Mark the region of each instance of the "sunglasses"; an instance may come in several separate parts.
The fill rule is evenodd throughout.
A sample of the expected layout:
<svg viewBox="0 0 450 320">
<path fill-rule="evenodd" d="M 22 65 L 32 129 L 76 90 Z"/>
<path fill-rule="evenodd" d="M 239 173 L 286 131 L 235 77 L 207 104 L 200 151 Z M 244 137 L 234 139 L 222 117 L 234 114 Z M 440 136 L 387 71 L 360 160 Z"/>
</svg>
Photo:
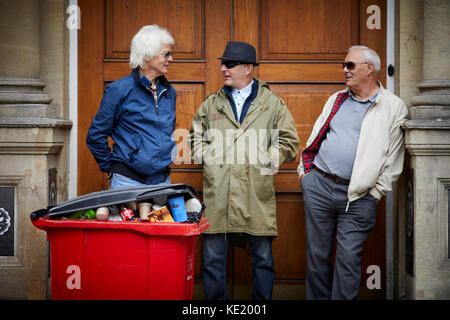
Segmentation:
<svg viewBox="0 0 450 320">
<path fill-rule="evenodd" d="M 172 56 L 172 53 L 173 52 L 169 51 L 165 53 L 160 53 L 166 58 L 170 58 L 168 57 Z"/>
<path fill-rule="evenodd" d="M 351 70 L 355 69 L 356 65 L 359 64 L 368 64 L 368 62 L 359 63 L 355 63 L 350 61 L 351 62 L 343 62 L 342 64 L 343 68 L 348 68 L 346 69 Z"/>
<path fill-rule="evenodd" d="M 235 61 L 223 61 L 222 59 L 221 64 L 227 66 L 225 67 L 229 69 L 233 68 L 238 65 L 242 64 L 241 62 Z"/>
</svg>

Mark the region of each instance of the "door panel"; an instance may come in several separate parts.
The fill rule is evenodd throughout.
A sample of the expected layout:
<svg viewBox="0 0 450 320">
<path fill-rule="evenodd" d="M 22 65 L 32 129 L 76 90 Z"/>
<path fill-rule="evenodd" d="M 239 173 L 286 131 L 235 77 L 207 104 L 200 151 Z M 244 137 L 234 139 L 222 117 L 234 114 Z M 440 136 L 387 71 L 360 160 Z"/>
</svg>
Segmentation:
<svg viewBox="0 0 450 320">
<path fill-rule="evenodd" d="M 198 60 L 203 58 L 203 35 L 204 17 L 203 13 L 204 7 L 204 1 L 200 0 L 173 0 L 157 1 L 135 0 L 106 0 L 106 58 L 111 59 L 129 59 L 130 40 L 142 26 L 150 24 L 156 24 L 164 27 L 170 31 L 172 35 L 184 35 L 176 38 L 176 59 L 194 59 Z"/>
<path fill-rule="evenodd" d="M 322 110 L 316 106 L 323 106 L 331 94 L 339 90 L 341 90 L 346 87 L 341 84 L 274 84 L 270 86 L 285 102 L 294 118 L 296 123 L 297 131 L 300 141 L 301 149 L 303 149 L 310 134 L 315 121 L 322 111 Z M 296 169 L 300 155 L 300 151 L 296 163 L 292 163 L 287 165 Z"/>
<path fill-rule="evenodd" d="M 130 73 L 128 61 L 131 38 L 143 25 L 157 24 L 168 29 L 175 38 L 174 59 L 169 68 L 168 78 L 177 90 L 177 129 L 182 129 L 176 139 L 179 151 L 171 173 L 172 183 L 188 183 L 198 190 L 201 199 L 202 183 L 202 166 L 186 163 L 183 145 L 183 132 L 189 130 L 192 118 L 204 98 L 224 84 L 218 60 L 229 40 L 248 41 L 256 47 L 260 64 L 254 75 L 265 81 L 285 102 L 294 118 L 302 149 L 325 102 L 332 93 L 345 87 L 341 64 L 348 47 L 355 44 L 364 44 L 377 50 L 382 60 L 381 82 L 385 80 L 386 0 L 170 0 L 166 1 L 146 0 L 78 0 L 83 16 L 79 37 L 78 195 L 108 188 L 106 181 L 85 144 L 87 129 L 99 106 L 105 85 Z M 304 213 L 301 189 L 296 171 L 300 154 L 294 162 L 283 165 L 275 179 L 279 236 L 273 242 L 276 274 L 276 286 L 288 286 L 303 289 L 306 266 L 304 230 Z M 385 204 L 381 201 L 378 210 L 378 221 L 364 248 L 362 287 L 367 277 L 365 271 L 368 265 L 377 265 L 381 267 L 384 285 L 385 264 Z M 236 298 L 250 298 L 249 290 L 239 291 L 238 287 L 249 288 L 251 281 L 251 261 L 248 249 L 233 248 L 230 253 L 229 276 L 231 294 Z M 366 28 L 367 9 L 371 5 L 377 5 L 381 8 L 382 30 Z M 200 237 L 197 246 L 195 274 L 197 281 L 201 280 L 201 260 L 202 242 Z M 282 292 L 274 298 L 288 298 Z M 377 296 L 383 296 L 384 288 L 377 291 Z"/>
<path fill-rule="evenodd" d="M 261 38 L 261 58 L 265 60 L 320 60 L 342 59 L 348 47 L 358 41 L 358 31 L 359 27 L 358 20 L 358 1 L 340 0 L 331 1 L 327 0 L 306 0 L 300 1 L 281 0 L 277 1 L 261 1 L 261 8 L 261 29 L 261 34 L 267 36 Z"/>
</svg>

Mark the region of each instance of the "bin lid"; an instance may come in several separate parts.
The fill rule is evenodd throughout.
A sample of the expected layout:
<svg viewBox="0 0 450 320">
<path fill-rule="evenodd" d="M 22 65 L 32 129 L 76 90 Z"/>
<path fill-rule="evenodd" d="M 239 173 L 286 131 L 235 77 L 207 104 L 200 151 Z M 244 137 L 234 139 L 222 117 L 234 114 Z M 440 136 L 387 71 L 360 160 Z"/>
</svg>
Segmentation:
<svg viewBox="0 0 450 320">
<path fill-rule="evenodd" d="M 30 214 L 30 218 L 33 220 L 43 217 L 55 217 L 82 210 L 94 209 L 100 207 L 107 206 L 129 202 L 146 200 L 152 198 L 176 196 L 177 195 L 182 195 L 188 198 L 192 198 L 196 196 L 196 192 L 193 187 L 185 184 L 162 184 L 158 185 L 150 185 L 146 186 L 107 190 L 95 192 L 77 197 L 66 201 L 54 206 L 50 206 L 46 209 L 38 210 Z"/>
</svg>

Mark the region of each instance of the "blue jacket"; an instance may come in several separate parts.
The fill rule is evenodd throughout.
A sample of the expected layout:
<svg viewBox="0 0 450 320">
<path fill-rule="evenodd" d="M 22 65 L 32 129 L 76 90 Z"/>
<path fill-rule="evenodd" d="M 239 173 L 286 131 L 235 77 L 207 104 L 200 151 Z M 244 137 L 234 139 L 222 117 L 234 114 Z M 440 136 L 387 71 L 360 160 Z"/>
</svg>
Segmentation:
<svg viewBox="0 0 450 320">
<path fill-rule="evenodd" d="M 105 88 L 104 95 L 100 107 L 89 128 L 86 142 L 102 172 L 109 172 L 113 162 L 118 162 L 123 164 L 147 178 L 147 184 L 156 184 L 164 181 L 164 175 L 172 161 L 172 152 L 176 152 L 176 145 L 172 137 L 176 121 L 175 115 L 176 99 L 176 92 L 164 76 L 160 75 L 156 105 L 152 93 L 142 83 L 138 70 L 134 69 L 131 74 L 110 84 Z M 114 141 L 112 154 L 107 139 L 109 135 Z"/>
</svg>

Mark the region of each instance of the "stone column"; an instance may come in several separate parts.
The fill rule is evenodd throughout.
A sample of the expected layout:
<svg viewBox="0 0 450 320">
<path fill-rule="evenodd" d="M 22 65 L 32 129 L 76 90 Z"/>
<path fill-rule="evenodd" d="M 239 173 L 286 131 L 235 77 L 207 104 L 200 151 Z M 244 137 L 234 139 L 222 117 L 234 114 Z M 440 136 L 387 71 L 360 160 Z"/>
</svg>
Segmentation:
<svg viewBox="0 0 450 320">
<path fill-rule="evenodd" d="M 39 78 L 39 22 L 37 14 L 39 13 L 39 4 L 38 0 L 4 0 L 0 2 L 0 10 L 1 14 L 0 27 L 2 31 L 0 34 L 0 54 L 2 58 L 0 61 L 0 75 L 7 77 L 32 78 Z"/>
<path fill-rule="evenodd" d="M 408 162 L 411 180 L 407 189 L 411 190 L 408 202 L 412 204 L 406 214 L 412 215 L 405 219 L 411 224 L 407 226 L 407 233 L 411 234 L 412 250 L 407 267 L 410 271 L 406 275 L 406 297 L 412 299 L 450 299 L 450 269 L 449 226 L 448 220 L 449 216 L 450 160 L 450 2 L 446 0 L 424 0 L 423 51 L 423 80 L 417 85 L 421 94 L 411 98 L 410 119 L 405 126 L 406 131 L 405 142 L 409 155 Z"/>
<path fill-rule="evenodd" d="M 51 99 L 43 90 L 45 84 L 40 80 L 39 15 L 39 0 L 2 0 L 0 4 L 0 31 L 0 70 L 0 117 L 38 117 L 36 118 L 53 116 L 55 108 L 50 105 Z"/>
<path fill-rule="evenodd" d="M 46 22 L 41 17 L 41 12 L 46 10 L 47 1 L 40 0 L 0 0 L 0 170 L 0 299 L 45 299 L 48 295 L 48 251 L 45 232 L 36 229 L 32 224 L 29 217 L 31 212 L 48 206 L 50 202 L 58 200 L 58 192 L 49 192 L 51 183 L 55 185 L 63 180 L 58 178 L 59 171 L 63 166 L 60 159 L 67 142 L 68 131 L 71 125 L 70 121 L 55 118 L 57 106 L 52 103 L 52 98 L 44 91 L 45 83 L 41 80 L 42 72 L 40 65 L 42 51 L 40 44 L 50 35 L 42 33 L 42 24 Z M 64 48 L 65 44 L 62 40 L 58 45 Z M 64 11 L 57 14 L 64 15 Z M 64 30 L 62 25 L 59 30 Z"/>
<path fill-rule="evenodd" d="M 432 119 L 439 121 L 450 118 L 450 14 L 450 2 L 447 0 L 424 0 L 424 23 L 423 58 L 423 81 L 418 84 L 421 94 L 412 98 L 411 103 L 413 105 L 411 119 Z"/>
</svg>

